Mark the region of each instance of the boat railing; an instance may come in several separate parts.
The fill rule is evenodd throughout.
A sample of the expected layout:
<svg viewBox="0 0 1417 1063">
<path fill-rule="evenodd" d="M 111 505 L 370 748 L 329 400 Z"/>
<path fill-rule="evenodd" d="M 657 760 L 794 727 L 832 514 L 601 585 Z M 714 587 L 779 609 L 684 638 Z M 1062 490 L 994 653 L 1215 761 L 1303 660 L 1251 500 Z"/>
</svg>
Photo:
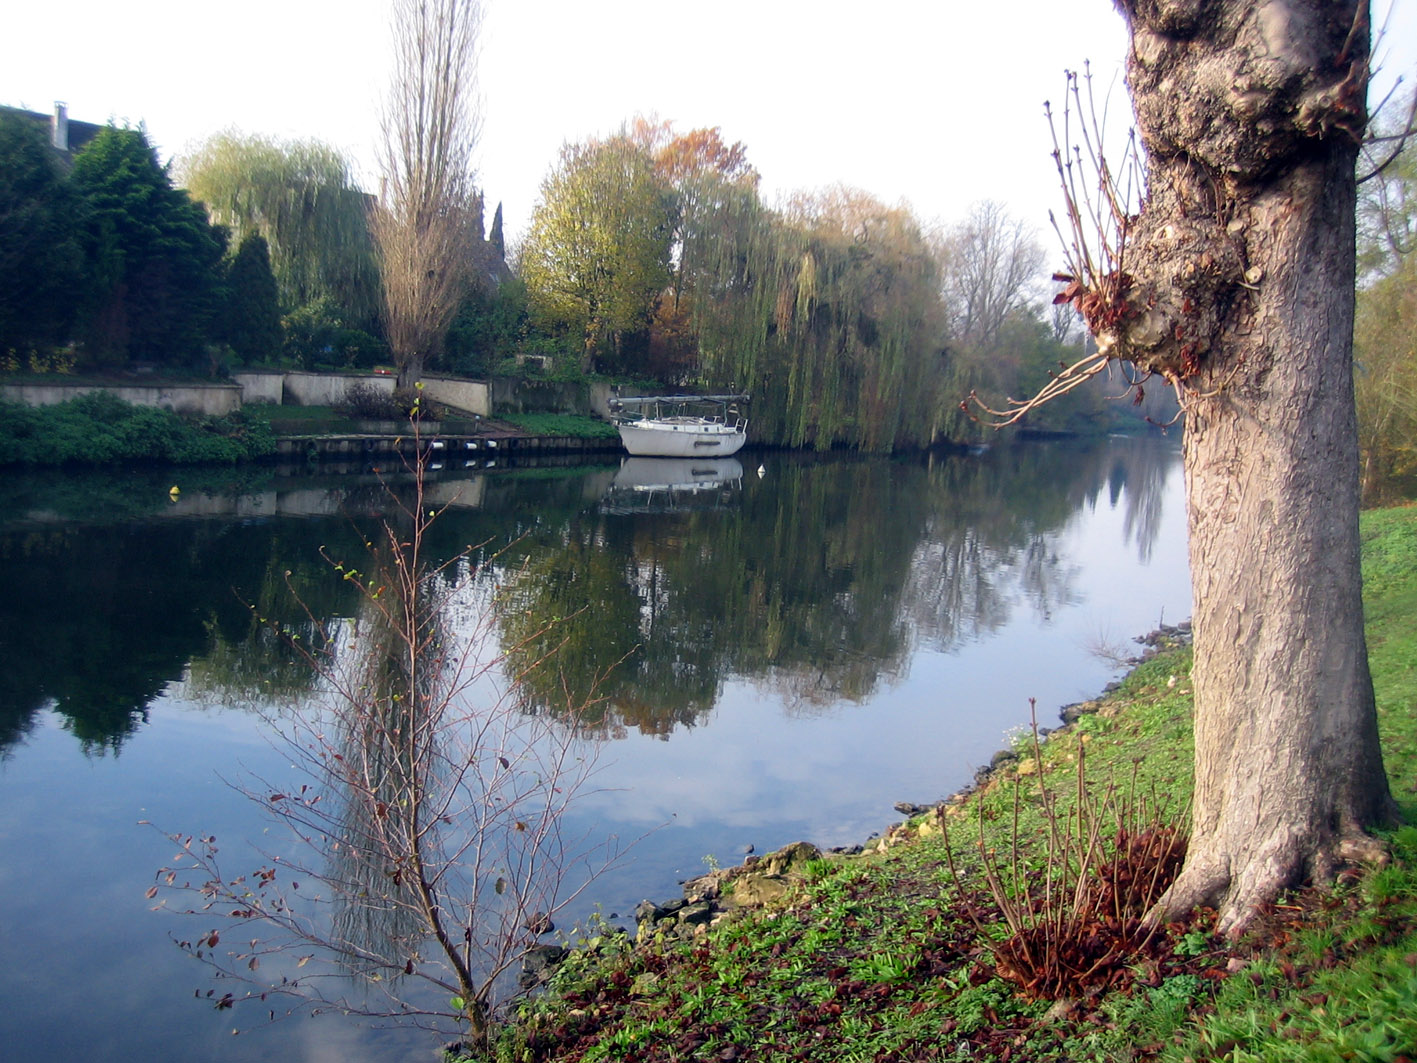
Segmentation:
<svg viewBox="0 0 1417 1063">
<path fill-rule="evenodd" d="M 624 424 L 647 420 L 665 423 L 731 424 L 734 431 L 746 431 L 747 420 L 738 411 L 737 404 L 751 401 L 747 393 L 737 394 L 709 394 L 613 396 L 609 404 L 612 419 Z M 685 410 L 698 405 L 714 406 L 720 412 L 714 413 L 691 414 Z"/>
<path fill-rule="evenodd" d="M 721 415 L 702 416 L 689 414 L 676 414 L 664 415 L 641 411 L 634 413 L 625 412 L 616 416 L 617 423 L 632 425 L 651 423 L 675 426 L 700 426 L 725 427 L 738 432 L 746 431 L 747 419 L 741 416 L 736 416 L 731 420 Z"/>
</svg>

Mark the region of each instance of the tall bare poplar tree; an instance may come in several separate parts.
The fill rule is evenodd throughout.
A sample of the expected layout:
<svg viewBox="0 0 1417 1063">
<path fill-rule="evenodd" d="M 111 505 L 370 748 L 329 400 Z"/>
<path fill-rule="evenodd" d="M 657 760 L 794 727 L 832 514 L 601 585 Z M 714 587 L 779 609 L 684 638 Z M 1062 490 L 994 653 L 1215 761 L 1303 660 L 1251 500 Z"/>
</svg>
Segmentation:
<svg viewBox="0 0 1417 1063">
<path fill-rule="evenodd" d="M 1342 862 L 1374 851 L 1365 829 L 1390 817 L 1392 805 L 1381 759 L 1363 628 L 1358 537 L 1358 463 L 1351 362 L 1355 275 L 1355 161 L 1366 124 L 1369 36 L 1367 0 L 1119 0 L 1132 36 L 1127 77 L 1149 166 L 1146 204 L 1139 217 L 1117 216 L 1125 242 L 1124 256 L 1075 280 L 1073 292 L 1106 357 L 1123 358 L 1174 383 L 1187 410 L 1184 443 L 1195 616 L 1196 788 L 1189 859 L 1162 907 L 1175 914 L 1203 902 L 1218 906 L 1223 928 L 1235 933 L 1281 889 L 1307 878 L 1323 880 Z"/>
<path fill-rule="evenodd" d="M 395 0 L 393 19 L 395 67 L 382 124 L 381 160 L 385 186 L 371 226 L 381 253 L 387 336 L 397 365 L 399 388 L 411 388 L 440 349 L 448 327 L 473 280 L 482 236 L 482 203 L 474 184 L 473 156 L 481 130 L 475 75 L 483 10 L 479 0 Z"/>
</svg>

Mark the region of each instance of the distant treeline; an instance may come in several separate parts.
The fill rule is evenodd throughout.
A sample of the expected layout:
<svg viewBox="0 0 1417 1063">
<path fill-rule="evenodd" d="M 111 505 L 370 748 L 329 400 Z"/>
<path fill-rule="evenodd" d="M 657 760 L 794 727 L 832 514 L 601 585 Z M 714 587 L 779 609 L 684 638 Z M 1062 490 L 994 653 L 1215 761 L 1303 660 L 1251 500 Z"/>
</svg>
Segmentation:
<svg viewBox="0 0 1417 1063">
<path fill-rule="evenodd" d="M 927 228 L 909 210 L 842 187 L 768 207 L 744 148 L 705 128 L 679 135 L 671 126 L 638 120 L 609 137 L 567 146 L 544 180 L 530 229 L 509 257 L 504 247 L 500 208 L 476 249 L 482 280 L 425 364 L 456 373 L 578 379 L 592 374 L 660 387 L 731 387 L 752 393 L 753 439 L 770 444 L 824 448 L 841 445 L 876 451 L 976 438 L 984 432 L 960 406 L 972 389 L 997 400 L 1033 392 L 1079 351 L 1080 336 L 1070 315 L 1045 310 L 1044 254 L 1025 226 L 991 203 L 980 204 L 958 225 Z M 348 162 L 326 145 L 220 133 L 180 163 L 181 189 L 140 130 L 106 127 L 72 158 L 49 147 L 43 124 L 25 112 L 0 109 L 0 370 L 16 373 L 119 369 L 136 362 L 215 375 L 242 363 L 343 369 L 385 362 L 378 259 L 369 232 L 370 198 L 354 184 Z M 1099 386 L 1032 415 L 1035 429 L 1097 431 L 1137 415 Z M 1171 416 L 1152 396 L 1141 413 Z"/>
</svg>

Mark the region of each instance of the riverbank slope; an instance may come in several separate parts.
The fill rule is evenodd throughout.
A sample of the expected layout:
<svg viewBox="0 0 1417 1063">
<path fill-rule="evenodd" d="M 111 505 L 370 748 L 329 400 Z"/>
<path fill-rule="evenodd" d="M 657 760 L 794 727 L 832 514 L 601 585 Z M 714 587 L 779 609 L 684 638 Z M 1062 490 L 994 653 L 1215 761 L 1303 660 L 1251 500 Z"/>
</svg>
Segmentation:
<svg viewBox="0 0 1417 1063">
<path fill-rule="evenodd" d="M 711 926 L 665 925 L 635 944 L 606 932 L 558 968 L 549 992 L 523 1004 L 498 1045 L 498 1058 L 531 1061 L 812 1060 L 1391 1060 L 1417 1057 L 1417 800 L 1417 507 L 1364 514 L 1365 599 L 1386 766 L 1407 825 L 1390 834 L 1389 865 L 1348 869 L 1334 887 L 1297 891 L 1272 908 L 1238 945 L 1216 939 L 1206 911 L 1147 937 L 1126 914 L 1125 896 L 1145 896 L 1160 866 L 1179 857 L 1168 827 L 1183 821 L 1192 778 L 1190 656 L 1185 648 L 1157 654 L 1065 730 L 1036 745 L 1031 738 L 973 791 L 903 825 L 859 856 L 811 855 L 777 877 L 788 887 L 766 905 L 744 904 Z M 1074 908 L 1060 850 L 1109 879 L 1112 895 Z M 1080 817 L 1111 839 L 1120 823 L 1133 839 L 1118 861 L 1098 860 L 1076 841 Z M 1030 956 L 1006 946 L 1007 923 L 1038 924 L 1053 928 L 1032 933 Z M 1016 885 L 1059 898 L 1031 914 L 1016 901 Z M 1105 944 L 1120 926 L 1127 947 Z M 730 909 L 736 889 L 731 880 L 722 886 Z"/>
<path fill-rule="evenodd" d="M 298 460 L 385 460 L 389 455 L 413 454 L 412 428 L 407 420 L 366 421 L 329 406 L 252 405 L 218 416 L 191 416 L 155 406 L 130 404 L 105 391 L 94 391 L 55 405 L 38 406 L 0 400 L 0 466 L 107 466 L 132 463 L 175 466 L 244 464 Z M 622 452 L 619 436 L 613 425 L 595 418 L 575 415 L 522 414 L 498 420 L 482 417 L 425 421 L 420 427 L 420 446 L 469 459 L 515 454 L 597 454 Z"/>
</svg>

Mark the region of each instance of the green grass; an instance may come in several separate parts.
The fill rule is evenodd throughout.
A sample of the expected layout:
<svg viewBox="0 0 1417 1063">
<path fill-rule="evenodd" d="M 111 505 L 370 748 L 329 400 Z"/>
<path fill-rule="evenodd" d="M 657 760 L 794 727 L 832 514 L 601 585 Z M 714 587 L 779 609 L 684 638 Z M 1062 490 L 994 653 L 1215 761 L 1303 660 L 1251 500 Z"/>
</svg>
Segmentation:
<svg viewBox="0 0 1417 1063">
<path fill-rule="evenodd" d="M 1364 513 L 1362 522 L 1366 620 L 1370 664 L 1376 693 L 1384 757 L 1394 793 L 1408 822 L 1417 821 L 1417 506 Z"/>
<path fill-rule="evenodd" d="M 500 419 L 531 435 L 612 440 L 618 438 L 618 433 L 614 426 L 600 419 L 582 415 L 537 413 L 502 416 Z"/>
<path fill-rule="evenodd" d="M 269 455 L 276 447 L 268 424 L 239 411 L 220 417 L 184 416 L 165 409 L 130 404 L 109 392 L 97 391 L 41 408 L 13 402 L 0 402 L 0 465 L 101 465 L 145 460 L 185 465 L 229 464 Z"/>
<path fill-rule="evenodd" d="M 1260 920 L 1249 938 L 1232 947 L 1211 936 L 1205 918 L 1168 928 L 1153 957 L 1139 962 L 1110 989 L 1050 1018 L 1048 1001 L 1025 1001 L 996 973 L 962 904 L 990 905 L 966 869 L 979 863 L 976 838 L 1005 855 L 1016 833 L 1025 840 L 1042 833 L 1037 777 L 1029 776 L 1016 807 L 1013 782 L 998 778 L 976 791 L 949 822 L 959 881 L 945 868 L 945 841 L 938 833 L 908 839 L 881 854 L 816 861 L 784 905 L 721 925 L 696 941 L 662 940 L 605 955 L 581 954 L 559 973 L 551 992 L 524 1003 L 498 1044 L 498 1060 L 526 1063 L 610 1060 L 643 1063 L 678 1060 L 1008 1060 L 1281 1063 L 1305 1060 L 1417 1060 L 1417 826 L 1393 832 L 1391 864 L 1348 875 L 1333 887 L 1296 893 Z M 1168 794 L 1173 817 L 1192 786 L 1190 652 L 1184 649 L 1162 654 L 1136 669 L 1098 712 L 1042 746 L 1047 779 L 1061 801 L 1075 783 L 1080 750 L 1094 791 L 1115 785 L 1157 801 Z M 1368 638 L 1386 760 L 1394 791 L 1412 818 L 1417 738 L 1417 508 L 1366 513 L 1363 523 Z M 1024 864 L 1037 867 L 1038 854 L 1023 852 Z"/>
<path fill-rule="evenodd" d="M 358 423 L 330 406 L 300 406 L 294 405 L 252 404 L 245 407 L 249 417 L 266 422 L 274 434 L 280 436 L 305 435 L 342 435 L 355 434 L 360 431 Z"/>
</svg>

